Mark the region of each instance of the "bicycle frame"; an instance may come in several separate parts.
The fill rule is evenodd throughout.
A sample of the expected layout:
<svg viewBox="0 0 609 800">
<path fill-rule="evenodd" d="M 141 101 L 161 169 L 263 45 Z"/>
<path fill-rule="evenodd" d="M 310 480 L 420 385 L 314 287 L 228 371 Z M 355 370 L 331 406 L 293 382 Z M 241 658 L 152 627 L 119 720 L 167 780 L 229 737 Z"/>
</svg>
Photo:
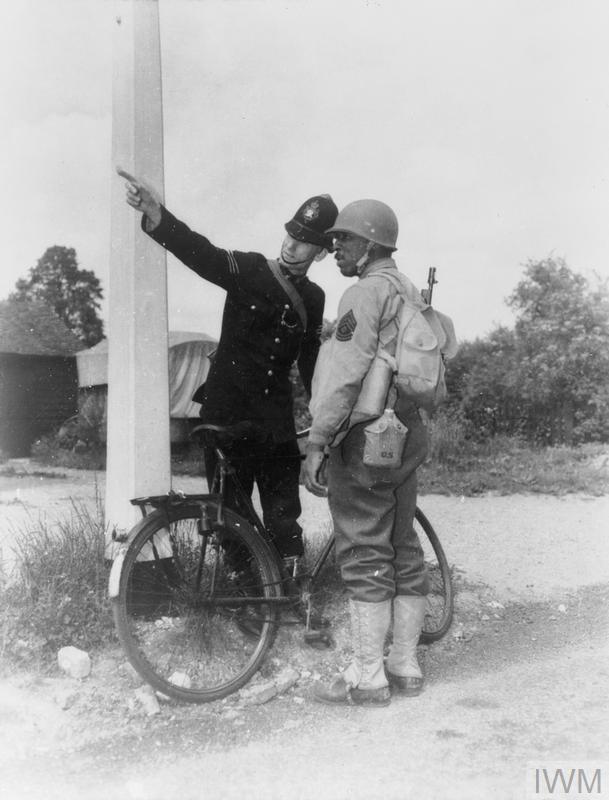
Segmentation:
<svg viewBox="0 0 609 800">
<path fill-rule="evenodd" d="M 130 544 L 142 528 L 150 507 L 162 511 L 168 516 L 170 507 L 175 504 L 200 505 L 202 515 L 206 503 L 213 503 L 217 509 L 216 524 L 225 525 L 224 512 L 226 507 L 226 484 L 228 480 L 232 481 L 240 506 L 246 512 L 245 519 L 264 541 L 277 567 L 280 592 L 278 596 L 273 598 L 245 597 L 240 600 L 245 604 L 287 605 L 295 603 L 296 597 L 286 594 L 286 581 L 290 578 L 274 543 L 253 503 L 251 496 L 246 492 L 238 478 L 235 468 L 220 446 L 214 446 L 216 463 L 209 493 L 201 494 L 168 493 L 167 495 L 132 498 L 131 503 L 139 507 L 143 518 L 128 534 L 113 536 L 115 540 L 122 544 L 113 562 L 109 579 L 109 598 L 118 597 L 120 576 L 125 555 Z M 311 597 L 311 586 L 318 578 L 335 544 L 335 536 L 332 532 L 312 566 L 299 579 L 300 598 L 307 609 L 306 630 L 310 629 Z M 431 528 L 430 524 L 418 507 L 416 515 L 429 539 L 430 534 L 437 539 Z M 210 425 L 202 425 L 201 428 L 217 431 L 223 429 Z M 452 614 L 452 593 L 448 597 Z M 303 431 L 298 437 L 306 436 L 307 431 Z M 223 603 L 216 598 L 215 604 Z M 441 551 L 441 546 L 438 541 L 437 546 Z M 232 604 L 234 599 L 226 602 Z"/>
<path fill-rule="evenodd" d="M 336 541 L 332 532 L 311 567 L 302 575 L 291 575 L 265 526 L 264 521 L 238 477 L 239 466 L 221 446 L 213 447 L 216 459 L 209 493 L 195 494 L 172 492 L 165 495 L 135 498 L 130 502 L 141 510 L 142 518 L 128 534 L 113 536 L 120 545 L 111 569 L 108 589 L 119 639 L 132 665 L 151 686 L 168 696 L 189 702 L 206 702 L 227 696 L 245 684 L 259 668 L 273 641 L 278 624 L 303 625 L 305 643 L 319 649 L 333 646 L 327 619 L 323 617 L 324 591 L 319 608 L 312 590 Z M 448 629 L 452 616 L 452 594 L 449 565 L 431 525 L 417 507 L 416 517 L 431 556 L 429 563 L 435 577 L 428 604 L 428 624 L 420 636 L 425 644 L 440 638 Z M 288 618 L 281 611 L 286 608 L 291 608 Z"/>
<path fill-rule="evenodd" d="M 203 507 L 206 502 L 213 502 L 217 504 L 218 511 L 216 521 L 220 525 L 224 524 L 224 516 L 226 485 L 227 480 L 231 480 L 242 508 L 247 512 L 247 519 L 267 544 L 277 564 L 281 577 L 281 595 L 276 598 L 262 600 L 258 598 L 243 598 L 243 602 L 248 601 L 250 605 L 262 604 L 285 605 L 293 603 L 294 599 L 285 595 L 283 587 L 287 576 L 279 553 L 252 501 L 239 480 L 235 469 L 220 446 L 213 448 L 217 459 L 213 478 L 210 487 L 210 492 L 206 494 L 187 495 L 183 493 L 170 493 L 166 495 L 135 498 L 130 501 L 132 505 L 138 506 L 143 518 L 142 523 L 137 525 L 125 536 L 115 535 L 114 539 L 123 544 L 113 562 L 109 579 L 109 598 L 118 597 L 120 575 L 125 554 L 130 543 L 134 539 L 147 515 L 149 508 L 164 510 L 167 515 L 167 508 L 175 503 L 192 503 L 199 504 Z M 303 593 L 306 597 L 310 594 L 309 585 L 316 580 L 334 546 L 334 537 L 332 533 L 312 567 L 302 578 L 308 585 L 303 587 Z M 309 619 L 306 626 L 309 630 Z"/>
<path fill-rule="evenodd" d="M 219 498 L 219 503 L 224 504 L 225 485 L 227 478 L 231 480 L 238 496 L 240 503 L 248 512 L 248 519 L 271 548 L 278 564 L 283 572 L 283 564 L 276 547 L 255 507 L 251 498 L 244 489 L 236 474 L 236 470 L 220 447 L 215 447 L 214 450 L 217 461 L 214 476 L 210 488 L 215 496 Z M 306 577 L 313 581 L 317 578 L 334 546 L 334 534 L 332 533 Z M 298 433 L 298 439 L 307 435 L 308 430 Z"/>
</svg>

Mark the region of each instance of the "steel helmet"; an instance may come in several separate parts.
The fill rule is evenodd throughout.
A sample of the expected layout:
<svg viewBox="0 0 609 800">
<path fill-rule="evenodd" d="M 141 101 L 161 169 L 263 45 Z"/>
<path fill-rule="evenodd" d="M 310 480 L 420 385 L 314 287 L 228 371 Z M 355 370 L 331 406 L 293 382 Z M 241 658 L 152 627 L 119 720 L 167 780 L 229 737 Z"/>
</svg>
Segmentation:
<svg viewBox="0 0 609 800">
<path fill-rule="evenodd" d="M 326 231 L 330 235 L 336 232 L 349 232 L 377 244 L 384 246 L 393 250 L 397 249 L 396 244 L 398 232 L 398 220 L 392 209 L 383 202 L 371 199 L 364 199 L 349 203 L 340 211 L 334 225 Z"/>
</svg>

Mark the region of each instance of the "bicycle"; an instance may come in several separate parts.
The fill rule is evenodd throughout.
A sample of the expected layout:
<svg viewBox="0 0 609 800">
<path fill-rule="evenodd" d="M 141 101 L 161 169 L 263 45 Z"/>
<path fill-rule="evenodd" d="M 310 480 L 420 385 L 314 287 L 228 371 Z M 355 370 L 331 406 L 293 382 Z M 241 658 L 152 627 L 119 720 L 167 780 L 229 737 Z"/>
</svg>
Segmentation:
<svg viewBox="0 0 609 800">
<path fill-rule="evenodd" d="M 132 499 L 144 517 L 125 537 L 115 537 L 121 545 L 110 572 L 109 589 L 118 636 L 128 658 L 141 677 L 157 691 L 179 701 L 201 703 L 222 699 L 244 686 L 258 670 L 273 642 L 282 611 L 295 611 L 305 626 L 304 641 L 316 647 L 332 646 L 324 621 L 314 611 L 312 589 L 334 546 L 334 534 L 330 536 L 310 569 L 296 580 L 287 571 L 249 496 L 243 490 L 221 445 L 215 447 L 217 462 L 210 493 L 185 495 L 180 493 Z M 431 584 L 427 613 L 420 641 L 426 644 L 440 639 L 450 627 L 453 613 L 453 590 L 449 565 L 437 535 L 424 513 L 416 508 L 415 525 L 424 553 Z M 227 480 L 231 480 L 249 518 L 245 519 L 225 506 L 224 499 Z M 227 436 L 231 429 L 202 424 L 198 429 Z"/>
</svg>

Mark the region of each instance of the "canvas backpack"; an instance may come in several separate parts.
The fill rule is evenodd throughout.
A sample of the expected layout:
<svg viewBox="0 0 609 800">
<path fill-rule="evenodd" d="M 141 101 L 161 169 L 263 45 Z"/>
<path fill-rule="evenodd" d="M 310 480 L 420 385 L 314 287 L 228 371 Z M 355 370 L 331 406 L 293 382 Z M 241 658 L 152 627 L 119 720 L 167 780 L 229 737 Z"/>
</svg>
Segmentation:
<svg viewBox="0 0 609 800">
<path fill-rule="evenodd" d="M 419 407 L 431 413 L 447 398 L 444 360 L 455 355 L 458 348 L 453 324 L 450 318 L 434 309 L 418 296 L 413 299 L 412 285 L 404 275 L 391 271 L 379 271 L 374 275 L 382 275 L 392 283 L 402 300 L 396 320 L 398 330 L 394 356 L 381 344 L 377 356 L 389 364 L 393 373 L 393 383 L 401 397 L 410 399 Z"/>
</svg>

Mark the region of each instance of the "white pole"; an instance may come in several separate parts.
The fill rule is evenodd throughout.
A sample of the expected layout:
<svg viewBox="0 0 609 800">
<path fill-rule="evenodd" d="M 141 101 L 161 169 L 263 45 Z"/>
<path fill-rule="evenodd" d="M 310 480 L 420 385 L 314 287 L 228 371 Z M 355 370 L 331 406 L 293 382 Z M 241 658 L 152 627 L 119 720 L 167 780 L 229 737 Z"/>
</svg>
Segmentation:
<svg viewBox="0 0 609 800">
<path fill-rule="evenodd" d="M 113 171 L 116 165 L 148 181 L 163 195 L 164 185 L 162 103 L 159 18 L 158 0 L 121 0 L 115 6 L 114 37 L 111 229 L 111 256 L 109 286 L 108 434 L 107 439 L 106 526 L 109 533 L 127 531 L 141 516 L 128 500 L 137 496 L 166 493 L 171 486 L 170 459 L 168 360 L 167 286 L 165 251 L 149 239 L 140 229 L 140 215 L 126 205 L 124 181 Z"/>
</svg>

